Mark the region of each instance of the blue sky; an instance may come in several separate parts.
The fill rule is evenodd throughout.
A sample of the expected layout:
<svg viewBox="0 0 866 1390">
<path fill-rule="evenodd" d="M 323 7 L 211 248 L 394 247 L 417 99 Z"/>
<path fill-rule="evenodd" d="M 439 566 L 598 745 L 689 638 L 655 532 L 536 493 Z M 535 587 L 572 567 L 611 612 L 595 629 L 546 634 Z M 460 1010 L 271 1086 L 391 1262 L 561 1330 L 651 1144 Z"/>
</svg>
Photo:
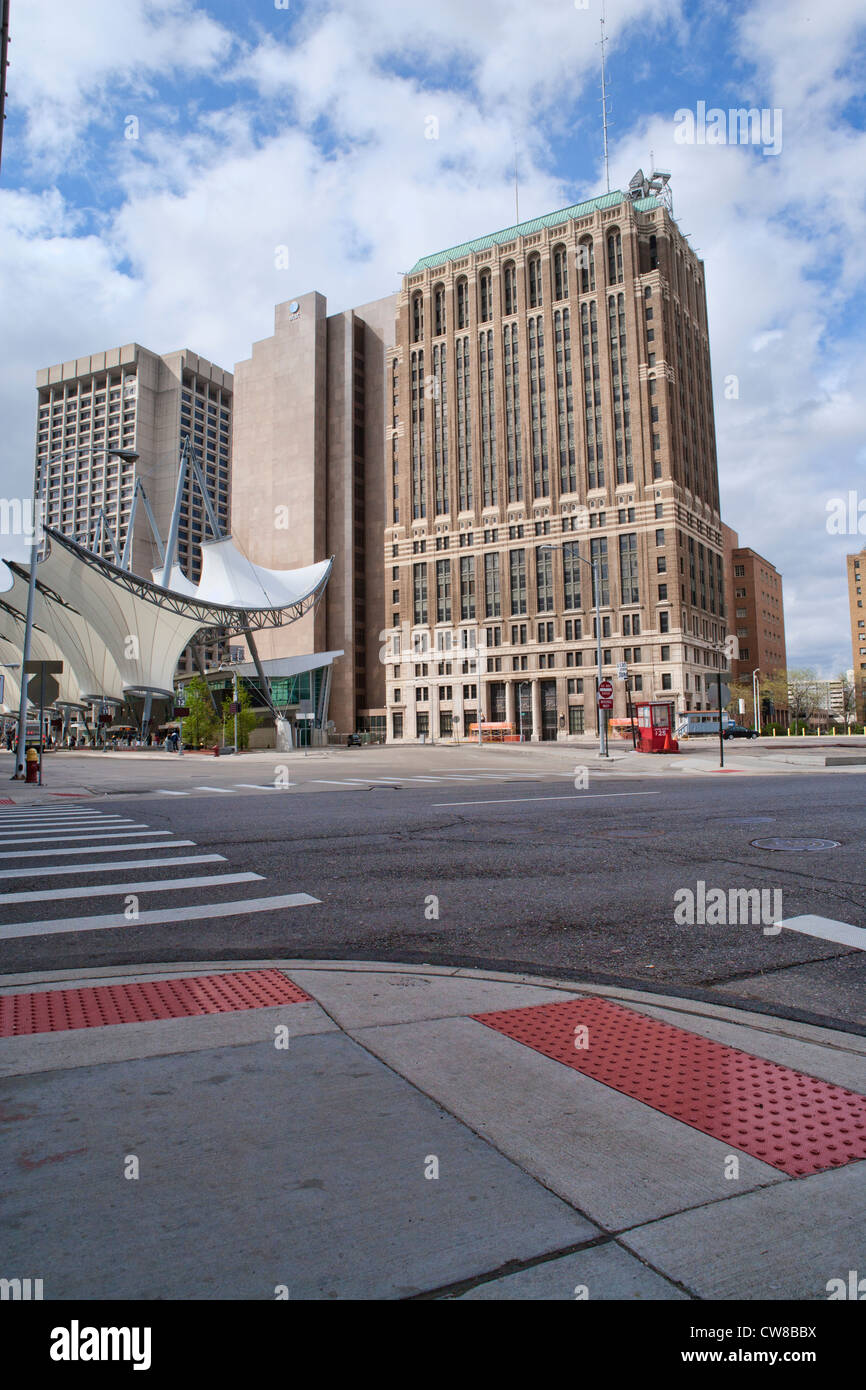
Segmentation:
<svg viewBox="0 0 866 1390">
<path fill-rule="evenodd" d="M 502 0 L 495 6 L 467 0 L 335 1 L 329 4 L 171 0 L 12 1 L 12 44 L 0 195 L 0 302 L 5 306 L 0 401 L 5 426 L 0 451 L 3 495 L 27 493 L 32 473 L 35 371 L 41 366 L 134 339 L 162 352 L 185 345 L 229 368 L 271 331 L 273 304 L 314 288 L 323 292 L 333 311 L 390 293 L 419 256 L 514 222 L 514 151 L 520 172 L 520 216 L 524 219 L 603 191 L 598 77 L 600 0 Z M 866 227 L 866 108 L 859 76 L 866 53 L 866 15 L 859 0 L 607 1 L 611 185 L 623 187 L 638 166 L 671 169 L 675 215 L 706 263 L 724 519 L 784 574 L 789 663 L 831 672 L 850 666 L 844 554 L 866 545 L 866 535 L 829 535 L 827 501 L 864 487 Z M 776 156 L 745 145 L 677 143 L 674 114 L 699 104 L 725 109 L 754 106 L 782 111 L 782 148 Z M 275 247 L 289 247 L 289 269 L 275 266 Z"/>
</svg>

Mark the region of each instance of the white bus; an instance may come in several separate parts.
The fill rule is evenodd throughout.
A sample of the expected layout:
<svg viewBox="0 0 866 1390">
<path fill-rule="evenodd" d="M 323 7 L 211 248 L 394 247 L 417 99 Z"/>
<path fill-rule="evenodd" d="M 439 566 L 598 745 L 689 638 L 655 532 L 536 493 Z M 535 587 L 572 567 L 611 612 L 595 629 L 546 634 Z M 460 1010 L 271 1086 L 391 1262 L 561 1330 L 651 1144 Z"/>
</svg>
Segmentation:
<svg viewBox="0 0 866 1390">
<path fill-rule="evenodd" d="M 714 734 L 718 737 L 719 731 L 719 709 L 699 711 L 683 711 L 677 717 L 677 724 L 675 735 L 677 739 Z M 737 722 L 726 712 L 722 710 L 722 732 Z"/>
</svg>

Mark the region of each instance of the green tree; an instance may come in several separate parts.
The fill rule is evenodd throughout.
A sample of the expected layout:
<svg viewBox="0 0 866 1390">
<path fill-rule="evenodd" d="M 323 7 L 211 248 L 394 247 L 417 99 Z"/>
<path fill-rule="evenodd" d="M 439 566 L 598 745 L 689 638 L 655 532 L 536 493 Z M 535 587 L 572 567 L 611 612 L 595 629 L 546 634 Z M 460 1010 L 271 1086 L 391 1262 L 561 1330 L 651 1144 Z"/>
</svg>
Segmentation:
<svg viewBox="0 0 866 1390">
<path fill-rule="evenodd" d="M 250 732 L 259 725 L 259 717 L 252 708 L 252 703 L 248 688 L 239 682 L 238 693 L 238 713 L 237 717 L 238 737 L 238 745 L 240 749 L 248 748 Z M 231 712 L 231 700 L 227 697 L 223 703 L 223 715 L 227 729 L 233 729 L 234 716 Z"/>
<path fill-rule="evenodd" d="M 181 693 L 181 701 L 191 712 L 184 718 L 182 731 L 184 740 L 194 745 L 214 743 L 218 741 L 218 733 L 220 725 L 211 700 L 208 684 L 201 675 L 196 675 L 186 684 Z"/>
</svg>

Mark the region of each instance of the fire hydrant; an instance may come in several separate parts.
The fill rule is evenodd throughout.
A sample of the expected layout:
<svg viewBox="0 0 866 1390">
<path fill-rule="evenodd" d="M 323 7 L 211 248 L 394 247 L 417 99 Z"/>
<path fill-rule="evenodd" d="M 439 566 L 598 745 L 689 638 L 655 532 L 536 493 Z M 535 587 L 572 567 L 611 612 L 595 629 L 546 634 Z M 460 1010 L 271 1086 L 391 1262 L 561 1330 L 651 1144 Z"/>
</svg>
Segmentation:
<svg viewBox="0 0 866 1390">
<path fill-rule="evenodd" d="M 31 747 L 27 749 L 25 757 L 26 763 L 26 783 L 37 783 L 39 776 L 39 754 L 36 748 Z"/>
<path fill-rule="evenodd" d="M 220 751 L 219 745 L 214 745 L 212 750 L 215 757 L 219 757 Z"/>
</svg>

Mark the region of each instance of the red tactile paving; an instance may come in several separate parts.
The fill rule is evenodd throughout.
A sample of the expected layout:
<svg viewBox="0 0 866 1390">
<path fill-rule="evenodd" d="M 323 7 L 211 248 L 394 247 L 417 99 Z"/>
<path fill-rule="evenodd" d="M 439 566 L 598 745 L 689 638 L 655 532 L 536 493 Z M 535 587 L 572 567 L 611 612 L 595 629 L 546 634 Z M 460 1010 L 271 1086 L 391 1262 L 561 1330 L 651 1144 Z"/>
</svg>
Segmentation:
<svg viewBox="0 0 866 1390">
<path fill-rule="evenodd" d="M 795 1177 L 813 1174 L 866 1157 L 866 1097 L 602 999 L 583 999 L 473 1016 L 480 1022 L 612 1088 Z M 587 1035 L 576 1032 L 583 1024 Z"/>
<path fill-rule="evenodd" d="M 4 995 L 0 997 L 0 1036 L 6 1037 L 246 1010 L 310 1000 L 310 996 L 274 968 L 178 979 L 164 979 L 150 982 Z"/>
</svg>

